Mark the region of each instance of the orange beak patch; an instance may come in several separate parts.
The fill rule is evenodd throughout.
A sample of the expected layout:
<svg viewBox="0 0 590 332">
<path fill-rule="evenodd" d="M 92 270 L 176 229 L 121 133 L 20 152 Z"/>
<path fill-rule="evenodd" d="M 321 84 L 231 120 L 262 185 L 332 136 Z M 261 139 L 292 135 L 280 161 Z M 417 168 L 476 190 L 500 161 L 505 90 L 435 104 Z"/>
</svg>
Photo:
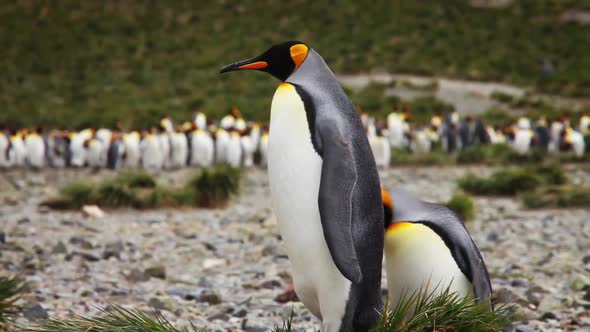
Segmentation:
<svg viewBox="0 0 590 332">
<path fill-rule="evenodd" d="M 249 69 L 254 70 L 259 69 L 263 69 L 268 67 L 268 63 L 264 61 L 259 61 L 240 66 L 239 69 Z"/>
</svg>

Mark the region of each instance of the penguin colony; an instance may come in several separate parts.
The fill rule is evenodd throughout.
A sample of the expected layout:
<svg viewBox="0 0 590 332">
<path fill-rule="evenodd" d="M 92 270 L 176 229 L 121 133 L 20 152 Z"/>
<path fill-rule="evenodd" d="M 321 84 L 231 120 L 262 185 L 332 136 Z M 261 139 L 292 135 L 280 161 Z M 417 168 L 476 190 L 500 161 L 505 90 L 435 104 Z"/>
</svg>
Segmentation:
<svg viewBox="0 0 590 332">
<path fill-rule="evenodd" d="M 405 192 L 393 191 L 391 195 L 381 188 L 371 138 L 378 138 L 374 124 L 363 122 L 322 57 L 316 51 L 299 41 L 289 41 L 272 47 L 259 56 L 225 66 L 220 73 L 244 70 L 258 70 L 268 73 L 281 81 L 272 100 L 269 143 L 266 157 L 274 211 L 285 247 L 291 263 L 295 291 L 307 308 L 322 321 L 322 332 L 367 331 L 376 323 L 383 308 L 380 291 L 383 254 L 385 253 L 390 300 L 394 306 L 404 295 L 423 290 L 428 292 L 447 289 L 486 302 L 492 294 L 489 277 L 482 257 L 462 223 L 451 211 L 441 206 L 422 201 Z M 407 124 L 403 118 L 394 115 L 399 121 L 392 124 L 401 131 L 389 136 L 402 145 Z"/>
<path fill-rule="evenodd" d="M 40 129 L 0 130 L 0 168 L 12 168 L 27 167 L 38 169 L 45 167 L 137 168 L 141 167 L 153 171 L 191 167 L 206 167 L 214 165 L 225 164 L 235 167 L 251 167 L 256 163 L 266 167 L 269 132 L 267 125 L 245 120 L 236 107 L 219 121 L 209 121 L 203 112 L 194 113 L 192 120 L 174 126 L 170 117 L 164 117 L 159 125 L 147 130 L 133 131 L 115 130 L 103 128 L 77 131 L 67 130 L 51 130 L 47 131 Z M 566 117 L 549 123 L 544 117 L 533 121 L 523 116 L 515 123 L 502 128 L 487 125 L 480 119 L 469 116 L 462 118 L 455 112 L 444 115 L 434 115 L 428 125 L 414 126 L 409 122 L 411 114 L 408 110 L 391 112 L 384 121 L 370 117 L 359 108 L 359 114 L 378 168 L 387 168 L 395 159 L 391 148 L 408 149 L 417 154 L 425 154 L 437 147 L 448 153 L 462 150 L 477 144 L 507 144 L 520 154 L 527 154 L 533 147 L 550 152 L 572 152 L 578 157 L 590 152 L 590 115 L 583 115 L 576 126 Z"/>
</svg>

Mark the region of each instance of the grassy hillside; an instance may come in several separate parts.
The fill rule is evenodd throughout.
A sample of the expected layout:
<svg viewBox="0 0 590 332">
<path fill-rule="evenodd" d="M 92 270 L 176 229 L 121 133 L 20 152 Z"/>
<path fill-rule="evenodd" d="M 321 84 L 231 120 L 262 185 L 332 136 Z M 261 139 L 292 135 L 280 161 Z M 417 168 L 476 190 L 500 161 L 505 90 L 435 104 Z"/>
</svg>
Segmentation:
<svg viewBox="0 0 590 332">
<path fill-rule="evenodd" d="M 42 124 L 48 126 L 122 125 L 126 127 L 145 126 L 164 114 L 186 119 L 192 111 L 199 108 L 215 116 L 223 114 L 234 104 L 239 106 L 245 115 L 252 118 L 265 119 L 277 81 L 261 73 L 242 73 L 220 76 L 217 72 L 223 64 L 256 55 L 274 43 L 291 39 L 304 40 L 321 53 L 336 72 L 359 72 L 374 69 L 486 80 L 497 80 L 535 86 L 544 91 L 574 95 L 590 95 L 590 25 L 564 22 L 558 18 L 568 9 L 590 9 L 590 0 L 516 0 L 513 5 L 502 9 L 483 9 L 470 6 L 467 0 L 375 1 L 370 5 L 359 2 L 334 0 L 309 2 L 301 0 L 278 2 L 269 0 L 245 1 L 116 1 L 112 0 L 56 1 L 13 0 L 0 3 L 0 124 L 12 126 Z M 543 80 L 539 73 L 543 58 L 551 59 L 558 67 L 555 76 Z"/>
</svg>

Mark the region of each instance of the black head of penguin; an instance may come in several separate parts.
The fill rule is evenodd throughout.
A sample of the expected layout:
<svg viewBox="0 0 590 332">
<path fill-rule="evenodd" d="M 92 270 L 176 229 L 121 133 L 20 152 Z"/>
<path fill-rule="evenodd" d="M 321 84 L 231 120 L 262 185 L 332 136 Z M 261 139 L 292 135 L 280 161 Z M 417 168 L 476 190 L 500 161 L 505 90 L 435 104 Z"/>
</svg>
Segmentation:
<svg viewBox="0 0 590 332">
<path fill-rule="evenodd" d="M 220 73 L 241 70 L 258 70 L 266 72 L 272 75 L 282 81 L 284 81 L 297 70 L 308 54 L 309 47 L 299 41 L 288 41 L 273 46 L 262 54 L 256 57 L 228 65 L 222 68 Z"/>
</svg>

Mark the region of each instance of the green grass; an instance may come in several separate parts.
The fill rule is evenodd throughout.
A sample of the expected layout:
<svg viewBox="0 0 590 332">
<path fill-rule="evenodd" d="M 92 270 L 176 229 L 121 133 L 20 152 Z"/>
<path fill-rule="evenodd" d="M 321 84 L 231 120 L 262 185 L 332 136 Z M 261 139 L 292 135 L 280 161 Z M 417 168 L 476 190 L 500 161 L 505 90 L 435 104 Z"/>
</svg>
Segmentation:
<svg viewBox="0 0 590 332">
<path fill-rule="evenodd" d="M 385 311 L 377 325 L 370 332 L 402 332 L 425 331 L 463 331 L 467 332 L 488 331 L 502 331 L 509 325 L 512 308 L 508 306 L 503 306 L 490 311 L 489 303 L 485 301 L 480 303 L 467 297 L 460 297 L 447 289 L 437 296 L 434 291 L 430 293 L 418 292 L 408 297 L 404 297 L 393 309 Z"/>
<path fill-rule="evenodd" d="M 429 153 L 423 154 L 418 154 L 414 153 L 408 149 L 393 149 L 391 157 L 392 161 L 392 165 L 397 166 L 409 166 L 418 165 L 422 166 L 435 165 L 449 165 L 455 163 L 455 155 L 447 153 L 441 150 L 433 150 Z"/>
<path fill-rule="evenodd" d="M 473 8 L 467 0 L 379 1 L 369 6 L 361 2 L 345 2 L 335 5 L 329 1 L 319 1 L 310 6 L 302 0 L 277 3 L 271 0 L 215 3 L 182 0 L 173 2 L 61 1 L 24 1 L 8 1 L 0 5 L 0 43 L 5 46 L 0 50 L 0 124 L 11 126 L 34 125 L 76 127 L 105 125 L 112 127 L 119 123 L 124 127 L 149 127 L 166 113 L 177 119 L 187 119 L 192 111 L 200 109 L 217 118 L 227 112 L 231 105 L 238 105 L 247 118 L 267 120 L 270 101 L 277 82 L 263 73 L 239 73 L 221 76 L 217 72 L 222 65 L 259 54 L 273 44 L 284 40 L 301 39 L 319 51 L 336 73 L 353 73 L 379 69 L 396 72 L 485 80 L 494 80 L 533 86 L 540 91 L 577 96 L 590 94 L 590 65 L 590 26 L 559 21 L 559 16 L 568 9 L 589 8 L 588 3 L 574 0 L 515 1 L 508 8 L 496 9 Z M 540 63 L 545 57 L 557 64 L 554 77 L 544 78 L 539 74 Z M 353 100 L 361 105 L 369 101 Z"/>
<path fill-rule="evenodd" d="M 112 208 L 128 207 L 140 209 L 149 209 L 169 207 L 195 206 L 202 207 L 220 207 L 226 205 L 231 196 L 238 193 L 241 179 L 241 174 L 239 170 L 227 167 L 221 167 L 212 169 L 204 169 L 190 180 L 183 188 L 169 188 L 158 185 L 152 176 L 144 172 L 125 172 L 114 178 L 96 182 L 81 181 L 68 184 L 61 188 L 59 196 L 49 198 L 42 204 L 55 209 L 78 209 L 85 205 L 97 205 L 101 207 Z"/>
<path fill-rule="evenodd" d="M 571 186 L 552 186 L 540 189 L 535 191 L 522 193 L 518 197 L 525 207 L 533 209 L 542 208 L 577 208 L 575 207 L 586 208 L 590 206 L 590 188 L 586 187 Z"/>
<path fill-rule="evenodd" d="M 227 203 L 231 195 L 239 192 L 241 172 L 238 168 L 224 167 L 220 167 L 212 170 L 204 169 L 201 174 L 192 179 L 189 183 L 189 188 L 191 188 L 195 194 L 196 204 L 203 207 L 222 207 Z"/>
<path fill-rule="evenodd" d="M 201 331 L 195 327 L 179 329 L 174 327 L 168 320 L 158 313 L 149 314 L 135 309 L 127 309 L 113 304 L 111 310 L 102 310 L 102 315 L 88 317 L 80 316 L 72 316 L 65 318 L 50 318 L 39 323 L 33 326 L 24 328 L 22 332 L 196 332 Z"/>
<path fill-rule="evenodd" d="M 21 277 L 17 276 L 10 277 L 4 276 L 0 276 L 0 330 L 2 331 L 7 330 L 12 324 L 15 317 L 18 313 L 15 303 L 23 292 L 25 287 L 25 282 Z"/>
<path fill-rule="evenodd" d="M 429 293 L 425 292 L 418 292 L 410 296 L 403 297 L 401 301 L 393 308 L 386 308 L 379 321 L 370 331 L 375 332 L 405 332 L 428 331 L 488 332 L 503 331 L 510 323 L 512 311 L 512 307 L 504 305 L 492 311 L 489 307 L 489 303 L 485 302 L 479 303 L 469 298 L 461 298 L 447 288 L 439 294 L 434 291 Z M 292 332 L 292 317 L 282 323 L 282 327 L 275 327 L 272 332 Z"/>
<path fill-rule="evenodd" d="M 519 193 L 533 191 L 543 186 L 564 184 L 566 179 L 562 169 L 558 166 L 535 166 L 537 167 L 517 168 L 509 168 L 498 170 L 488 177 L 480 177 L 470 174 L 458 180 L 458 184 L 461 189 L 469 193 L 477 195 L 515 195 Z"/>
<path fill-rule="evenodd" d="M 458 193 L 454 194 L 451 199 L 444 205 L 451 210 L 464 222 L 468 222 L 474 219 L 476 214 L 476 206 L 474 201 L 471 196 L 464 193 Z"/>
</svg>

